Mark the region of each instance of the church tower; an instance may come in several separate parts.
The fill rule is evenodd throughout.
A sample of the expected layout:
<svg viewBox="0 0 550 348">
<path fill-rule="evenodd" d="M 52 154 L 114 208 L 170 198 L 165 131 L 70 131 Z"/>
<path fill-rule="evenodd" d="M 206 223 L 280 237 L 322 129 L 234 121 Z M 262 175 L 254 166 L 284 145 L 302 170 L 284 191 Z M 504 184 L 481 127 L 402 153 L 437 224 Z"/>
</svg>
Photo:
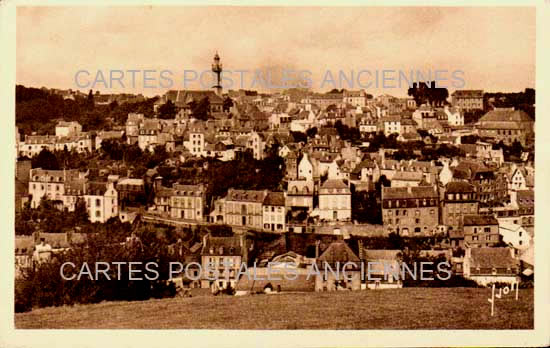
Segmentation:
<svg viewBox="0 0 550 348">
<path fill-rule="evenodd" d="M 222 65 L 220 62 L 220 58 L 217 52 L 216 52 L 213 63 L 212 64 L 212 71 L 216 74 L 217 80 L 217 81 L 216 85 L 211 88 L 214 88 L 217 95 L 221 97 L 222 95 L 221 77 L 221 73 L 223 69 Z"/>
</svg>

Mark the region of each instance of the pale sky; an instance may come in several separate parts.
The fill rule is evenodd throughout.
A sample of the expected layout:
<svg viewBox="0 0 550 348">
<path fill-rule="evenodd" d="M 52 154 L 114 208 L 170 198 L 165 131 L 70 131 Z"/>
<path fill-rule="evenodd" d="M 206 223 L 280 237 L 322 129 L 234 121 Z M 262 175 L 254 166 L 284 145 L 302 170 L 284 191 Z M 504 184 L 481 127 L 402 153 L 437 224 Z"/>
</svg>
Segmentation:
<svg viewBox="0 0 550 348">
<path fill-rule="evenodd" d="M 229 76 L 234 83 L 233 89 L 243 88 L 265 90 L 258 82 L 253 86 L 254 70 L 271 71 L 277 84 L 282 69 L 288 70 L 291 77 L 303 73 L 309 77 L 314 90 L 325 91 L 335 87 L 326 80 L 327 70 L 337 79 L 339 70 L 349 77 L 354 70 L 355 82 L 350 88 L 344 80 L 343 88 L 359 89 L 370 82 L 367 92 L 377 95 L 384 93 L 400 96 L 406 95 L 406 86 L 398 88 L 376 88 L 374 74 L 376 70 L 411 71 L 447 70 L 441 76 L 445 83 L 460 82 L 451 76 L 452 71 L 461 70 L 465 89 L 483 89 L 487 91 L 519 91 L 535 85 L 535 9 L 516 7 L 491 8 L 487 7 L 458 8 L 454 7 L 313 7 L 19 7 L 17 13 L 17 83 L 35 87 L 78 89 L 74 78 L 79 70 L 87 70 L 92 76 L 79 75 L 79 84 L 92 83 L 99 69 L 108 80 L 110 70 L 123 70 L 125 89 L 115 83 L 112 88 L 105 88 L 101 82 L 92 89 L 108 93 L 143 93 L 150 96 L 164 93 L 168 88 L 162 88 L 159 76 L 161 70 L 170 70 L 171 89 L 183 89 L 184 70 L 209 71 L 213 56 L 218 51 L 225 70 L 249 70 L 242 76 L 235 72 Z M 147 75 L 156 79 L 148 84 L 157 88 L 143 88 L 143 69 L 157 70 Z M 136 86 L 131 86 L 131 76 L 126 70 L 142 70 L 136 74 Z M 357 72 L 368 69 L 371 73 L 357 80 Z M 200 85 L 195 82 L 186 87 L 200 89 Z M 396 81 L 387 83 L 386 87 L 395 86 Z M 207 88 L 209 75 L 205 77 Z"/>
</svg>

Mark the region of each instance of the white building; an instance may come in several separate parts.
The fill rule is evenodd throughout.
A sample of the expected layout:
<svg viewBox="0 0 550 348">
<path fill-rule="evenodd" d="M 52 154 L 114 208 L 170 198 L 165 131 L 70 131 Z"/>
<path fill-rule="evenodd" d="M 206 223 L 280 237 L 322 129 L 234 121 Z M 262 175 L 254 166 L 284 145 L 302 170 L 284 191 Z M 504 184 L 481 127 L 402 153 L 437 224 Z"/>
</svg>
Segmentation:
<svg viewBox="0 0 550 348">
<path fill-rule="evenodd" d="M 86 193 L 84 196 L 89 216 L 90 221 L 104 223 L 112 217 L 118 217 L 118 195 L 113 182 L 89 182 L 87 186 Z"/>
<path fill-rule="evenodd" d="M 349 91 L 345 90 L 343 94 L 343 102 L 349 104 L 353 106 L 357 106 L 362 107 L 366 106 L 367 102 L 367 97 L 364 91 L 363 90 L 355 91 Z"/>
<path fill-rule="evenodd" d="M 513 246 L 516 249 L 523 250 L 528 248 L 531 242 L 531 238 L 529 234 L 521 225 L 510 223 L 499 223 L 499 233 L 502 237 L 503 241 L 508 244 Z"/>
<path fill-rule="evenodd" d="M 401 130 L 401 120 L 399 116 L 389 116 L 382 119 L 384 132 L 385 135 L 388 136 L 394 133 L 399 134 L 400 134 Z"/>
<path fill-rule="evenodd" d="M 454 107 L 450 108 L 447 106 L 445 106 L 444 111 L 447 116 L 448 124 L 452 126 L 463 126 L 464 124 L 464 116 L 460 110 L 459 108 Z"/>
<path fill-rule="evenodd" d="M 286 223 L 285 194 L 282 192 L 269 192 L 264 199 L 263 204 L 263 228 L 265 231 L 278 232 L 286 232 Z"/>
<path fill-rule="evenodd" d="M 310 161 L 307 153 L 304 153 L 304 154 L 298 165 L 298 179 L 304 179 L 308 181 L 313 181 L 313 166 L 311 161 Z"/>
<path fill-rule="evenodd" d="M 320 219 L 328 221 L 345 221 L 351 219 L 351 192 L 348 186 L 341 180 L 328 180 L 320 187 L 319 196 L 319 215 Z"/>
<path fill-rule="evenodd" d="M 64 121 L 60 121 L 56 126 L 55 131 L 55 135 L 59 137 L 66 136 L 64 137 L 79 135 L 82 131 L 82 127 L 78 122 L 74 121 L 68 122 Z"/>
<path fill-rule="evenodd" d="M 29 194 L 32 196 L 31 201 L 31 208 L 37 208 L 39 205 L 42 197 L 51 200 L 63 201 L 63 197 L 65 193 L 65 183 L 69 180 L 76 178 L 80 175 L 77 170 L 45 170 L 38 168 L 30 170 L 29 179 Z"/>
</svg>

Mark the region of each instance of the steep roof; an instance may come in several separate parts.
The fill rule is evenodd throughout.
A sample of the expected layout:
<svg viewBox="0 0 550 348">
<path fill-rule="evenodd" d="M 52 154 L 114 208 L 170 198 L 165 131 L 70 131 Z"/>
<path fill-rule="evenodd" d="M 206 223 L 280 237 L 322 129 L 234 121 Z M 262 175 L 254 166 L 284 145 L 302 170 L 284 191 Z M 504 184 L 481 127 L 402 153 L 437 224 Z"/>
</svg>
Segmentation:
<svg viewBox="0 0 550 348">
<path fill-rule="evenodd" d="M 337 262 L 343 263 L 348 262 L 359 262 L 360 260 L 351 249 L 344 241 L 337 241 L 330 244 L 329 246 L 317 260 L 318 263 L 325 263 L 333 264 Z"/>
<path fill-rule="evenodd" d="M 450 95 L 454 97 L 471 98 L 482 98 L 483 96 L 483 90 L 456 90 Z"/>
<path fill-rule="evenodd" d="M 251 202 L 262 203 L 267 193 L 266 191 L 252 190 L 243 190 L 229 189 L 226 200 L 231 201 L 242 201 Z"/>
<path fill-rule="evenodd" d="M 497 220 L 494 216 L 486 215 L 464 215 L 463 220 L 463 225 L 466 226 L 492 225 L 498 225 L 498 221 Z"/>
<path fill-rule="evenodd" d="M 430 198 L 439 198 L 435 187 L 429 186 L 419 186 L 417 187 L 383 187 L 382 194 L 383 199 L 407 199 Z"/>
<path fill-rule="evenodd" d="M 511 255 L 510 249 L 505 247 L 501 248 L 471 248 L 471 257 L 470 266 L 476 268 L 474 267 L 485 268 L 513 268 L 518 266 L 518 260 L 514 259 Z"/>
<path fill-rule="evenodd" d="M 205 235 L 205 242 L 202 248 L 201 255 L 207 255 L 238 256 L 242 255 L 242 251 L 239 236 L 225 237 L 214 237 L 210 235 Z"/>
<path fill-rule="evenodd" d="M 269 192 L 266 196 L 263 202 L 264 205 L 275 206 L 284 206 L 285 204 L 285 197 L 283 192 Z"/>
<path fill-rule="evenodd" d="M 497 110 L 492 110 L 486 113 L 478 122 L 489 122 L 487 121 L 496 122 L 533 122 L 533 121 L 528 114 L 521 110 L 501 109 L 495 109 Z"/>
<path fill-rule="evenodd" d="M 321 187 L 323 189 L 348 189 L 348 187 L 342 180 L 338 179 L 329 179 L 324 182 Z"/>
<path fill-rule="evenodd" d="M 400 250 L 393 250 L 387 249 L 389 250 L 381 249 L 368 249 L 364 248 L 363 251 L 363 258 L 368 261 L 385 260 L 396 260 L 400 258 L 402 253 Z"/>
<path fill-rule="evenodd" d="M 474 186 L 469 183 L 461 181 L 450 181 L 446 186 L 445 192 L 448 193 L 471 193 L 475 192 Z"/>
</svg>

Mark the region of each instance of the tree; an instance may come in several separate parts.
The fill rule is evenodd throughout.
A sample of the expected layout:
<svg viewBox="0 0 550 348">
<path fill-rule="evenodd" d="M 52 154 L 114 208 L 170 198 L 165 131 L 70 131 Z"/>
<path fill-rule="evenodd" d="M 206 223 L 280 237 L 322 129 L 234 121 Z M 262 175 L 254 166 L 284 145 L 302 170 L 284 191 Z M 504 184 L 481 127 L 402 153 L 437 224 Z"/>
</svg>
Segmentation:
<svg viewBox="0 0 550 348">
<path fill-rule="evenodd" d="M 310 138 L 314 138 L 318 132 L 318 131 L 317 127 L 312 127 L 314 128 L 309 128 L 306 132 L 307 137 Z"/>
<path fill-rule="evenodd" d="M 171 119 L 175 117 L 177 110 L 175 104 L 170 100 L 168 100 L 165 104 L 161 105 L 158 110 L 159 116 L 159 118 L 164 119 Z"/>
<path fill-rule="evenodd" d="M 202 120 L 207 120 L 210 114 L 210 102 L 208 97 L 204 97 L 193 107 L 192 108 L 192 113 L 193 117 Z"/>
<path fill-rule="evenodd" d="M 427 103 L 435 106 L 439 106 L 446 103 L 446 100 L 449 96 L 447 88 L 435 88 L 435 81 L 430 81 L 430 87 L 424 82 L 413 83 L 413 87 L 408 89 L 408 95 L 413 97 L 417 105 L 421 105 Z"/>
<path fill-rule="evenodd" d="M 95 105 L 93 92 L 92 89 L 90 89 L 87 97 L 86 106 L 89 109 L 93 109 Z"/>
<path fill-rule="evenodd" d="M 59 170 L 60 166 L 57 157 L 53 153 L 46 149 L 42 149 L 40 153 L 32 158 L 31 161 L 32 168 L 40 168 L 48 170 Z"/>
<path fill-rule="evenodd" d="M 223 101 L 223 111 L 225 112 L 229 112 L 230 108 L 234 106 L 233 100 L 229 97 L 225 97 Z"/>
</svg>

